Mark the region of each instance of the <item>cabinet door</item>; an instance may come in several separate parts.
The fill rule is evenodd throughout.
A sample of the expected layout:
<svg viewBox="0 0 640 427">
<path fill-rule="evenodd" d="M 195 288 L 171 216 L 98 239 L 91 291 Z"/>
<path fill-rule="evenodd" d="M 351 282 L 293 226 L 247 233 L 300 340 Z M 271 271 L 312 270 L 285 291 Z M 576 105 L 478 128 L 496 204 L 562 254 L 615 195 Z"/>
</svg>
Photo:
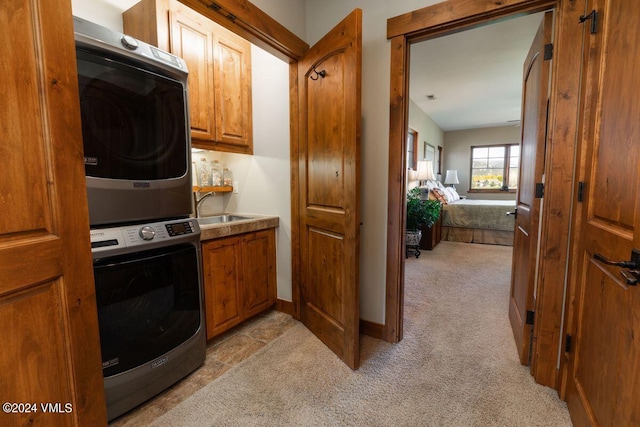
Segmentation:
<svg viewBox="0 0 640 427">
<path fill-rule="evenodd" d="M 276 297 L 276 262 L 275 231 L 272 229 L 247 234 L 242 237 L 243 278 L 244 286 L 244 304 L 245 316 L 249 317 L 259 313 L 275 303 Z"/>
<path fill-rule="evenodd" d="M 178 4 L 173 4 L 170 12 L 171 38 L 171 49 L 172 53 L 183 58 L 187 65 L 189 73 L 188 80 L 188 92 L 192 138 L 208 141 L 215 141 L 215 122 L 214 117 L 215 111 L 213 61 L 213 39 L 212 28 L 208 21 L 192 10 Z"/>
<path fill-rule="evenodd" d="M 247 41 L 219 26 L 215 34 L 215 67 L 214 76 L 216 117 L 216 141 L 219 149 L 226 151 L 231 151 L 250 154 L 253 150 L 252 141 L 252 106 L 251 83 L 251 46 Z"/>
<path fill-rule="evenodd" d="M 197 148 L 246 154 L 253 154 L 252 105 L 251 44 L 239 36 L 177 1 L 157 0 L 142 0 L 123 13 L 123 27 L 125 33 L 182 57 L 186 61 L 189 71 L 189 93 L 192 145 Z"/>
<path fill-rule="evenodd" d="M 204 293 L 206 314 L 207 340 L 241 322 L 244 318 L 243 308 L 242 287 L 241 239 L 237 237 L 228 237 L 207 242 L 202 245 L 203 253 L 204 287 Z"/>
</svg>

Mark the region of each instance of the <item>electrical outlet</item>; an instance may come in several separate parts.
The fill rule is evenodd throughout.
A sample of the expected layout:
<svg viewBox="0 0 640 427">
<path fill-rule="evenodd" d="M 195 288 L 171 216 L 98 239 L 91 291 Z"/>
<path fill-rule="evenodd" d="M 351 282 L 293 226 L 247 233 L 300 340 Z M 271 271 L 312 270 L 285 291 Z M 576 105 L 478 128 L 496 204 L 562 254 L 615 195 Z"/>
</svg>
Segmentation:
<svg viewBox="0 0 640 427">
<path fill-rule="evenodd" d="M 234 194 L 238 194 L 239 192 L 238 185 L 238 181 L 233 181 L 233 192 Z"/>
</svg>

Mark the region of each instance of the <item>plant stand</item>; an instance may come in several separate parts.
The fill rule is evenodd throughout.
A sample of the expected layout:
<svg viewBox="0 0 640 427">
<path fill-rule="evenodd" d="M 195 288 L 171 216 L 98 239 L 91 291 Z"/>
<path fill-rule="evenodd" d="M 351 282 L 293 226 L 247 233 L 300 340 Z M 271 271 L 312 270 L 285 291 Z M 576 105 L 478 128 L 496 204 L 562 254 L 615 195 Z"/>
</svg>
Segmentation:
<svg viewBox="0 0 640 427">
<path fill-rule="evenodd" d="M 419 258 L 421 252 L 419 247 L 422 234 L 423 233 L 419 230 L 415 231 L 406 231 L 405 238 L 406 254 L 406 258 L 408 258 L 410 254 L 414 254 L 416 258 Z"/>
</svg>

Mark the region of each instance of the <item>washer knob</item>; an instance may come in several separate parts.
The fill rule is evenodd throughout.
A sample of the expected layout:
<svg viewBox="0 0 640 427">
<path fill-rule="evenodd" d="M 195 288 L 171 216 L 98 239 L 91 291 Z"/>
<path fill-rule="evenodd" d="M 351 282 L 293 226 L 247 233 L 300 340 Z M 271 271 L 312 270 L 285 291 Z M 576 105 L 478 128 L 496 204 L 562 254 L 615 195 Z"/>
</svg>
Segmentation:
<svg viewBox="0 0 640 427">
<path fill-rule="evenodd" d="M 144 240 L 152 240 L 155 236 L 155 231 L 152 227 L 148 226 L 143 226 L 139 231 L 139 236 Z"/>
<path fill-rule="evenodd" d="M 121 39 L 122 44 L 127 48 L 131 50 L 134 50 L 138 48 L 138 41 L 133 37 L 128 35 L 124 35 Z"/>
</svg>

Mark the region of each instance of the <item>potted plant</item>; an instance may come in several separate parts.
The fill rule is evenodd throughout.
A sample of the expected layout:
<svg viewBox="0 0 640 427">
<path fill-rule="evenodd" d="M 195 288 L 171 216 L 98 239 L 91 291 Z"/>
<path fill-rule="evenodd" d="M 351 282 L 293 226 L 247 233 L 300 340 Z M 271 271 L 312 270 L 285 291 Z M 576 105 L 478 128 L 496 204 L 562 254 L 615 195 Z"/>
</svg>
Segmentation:
<svg viewBox="0 0 640 427">
<path fill-rule="evenodd" d="M 423 200 L 421 197 L 421 192 L 420 188 L 416 187 L 407 192 L 407 207 L 406 230 L 406 236 L 405 243 L 407 247 L 407 258 L 410 250 L 415 251 L 416 257 L 420 255 L 419 245 L 422 235 L 421 229 L 424 225 L 428 228 L 432 227 L 438 219 L 440 215 L 441 206 L 439 201 L 435 200 Z"/>
</svg>

